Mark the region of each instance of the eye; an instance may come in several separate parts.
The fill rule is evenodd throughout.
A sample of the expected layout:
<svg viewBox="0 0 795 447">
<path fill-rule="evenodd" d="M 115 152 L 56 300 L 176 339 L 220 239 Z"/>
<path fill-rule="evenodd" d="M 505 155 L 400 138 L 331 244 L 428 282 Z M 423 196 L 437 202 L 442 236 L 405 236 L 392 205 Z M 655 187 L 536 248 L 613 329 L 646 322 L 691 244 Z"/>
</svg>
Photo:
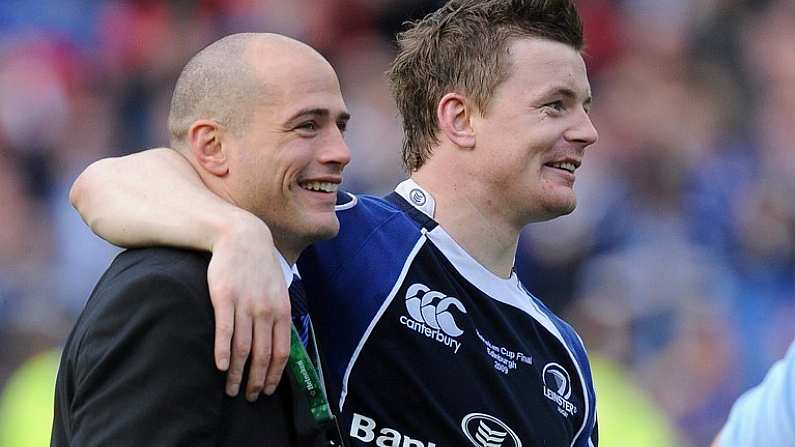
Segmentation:
<svg viewBox="0 0 795 447">
<path fill-rule="evenodd" d="M 306 130 L 310 131 L 314 131 L 318 130 L 318 126 L 319 127 L 315 121 L 308 121 L 298 125 L 296 129 Z"/>
<path fill-rule="evenodd" d="M 563 112 L 566 110 L 565 106 L 561 100 L 557 100 L 546 104 L 544 106 L 552 109 L 557 112 Z"/>
<path fill-rule="evenodd" d="M 347 129 L 348 124 L 347 120 L 341 120 L 337 122 L 337 126 L 340 131 L 340 132 L 345 133 L 345 132 Z"/>
</svg>

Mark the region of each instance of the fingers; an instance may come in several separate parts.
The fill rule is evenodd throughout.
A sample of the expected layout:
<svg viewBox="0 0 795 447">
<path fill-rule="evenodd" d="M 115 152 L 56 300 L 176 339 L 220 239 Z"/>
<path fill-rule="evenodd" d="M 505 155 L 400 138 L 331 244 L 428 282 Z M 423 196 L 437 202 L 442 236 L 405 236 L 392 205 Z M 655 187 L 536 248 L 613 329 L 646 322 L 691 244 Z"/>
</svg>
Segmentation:
<svg viewBox="0 0 795 447">
<path fill-rule="evenodd" d="M 251 362 L 244 396 L 253 401 L 266 386 L 266 380 L 270 387 L 265 392 L 273 393 L 289 354 L 290 304 L 283 272 L 268 232 L 263 233 L 257 228 L 253 231 L 232 232 L 230 236 L 219 241 L 213 246 L 213 255 L 208 266 L 208 285 L 216 319 L 214 354 L 216 366 L 221 370 L 227 370 L 226 393 L 233 397 L 239 393 L 247 360 Z M 278 335 L 276 341 L 272 340 L 275 330 Z M 252 240 L 262 240 L 253 244 Z"/>
<path fill-rule="evenodd" d="M 232 353 L 230 365 L 227 376 L 226 391 L 228 395 L 233 397 L 237 395 L 242 381 L 243 371 L 251 349 L 252 333 L 252 324 L 250 319 L 246 316 L 238 313 L 235 317 L 235 329 L 232 341 Z"/>
<path fill-rule="evenodd" d="M 256 319 L 254 329 L 253 349 L 246 391 L 246 399 L 252 402 L 256 400 L 262 390 L 266 379 L 266 375 L 271 358 L 271 334 L 273 323 L 273 319 L 268 316 Z"/>
<path fill-rule="evenodd" d="M 273 325 L 272 338 L 273 342 L 272 351 L 272 357 L 265 381 L 265 393 L 269 395 L 274 392 L 281 378 L 289 357 L 291 336 L 291 320 L 288 313 L 286 318 L 282 317 L 275 321 Z"/>
<path fill-rule="evenodd" d="M 254 401 L 263 390 L 269 395 L 273 394 L 280 380 L 282 372 L 289 356 L 290 344 L 290 331 L 292 323 L 289 304 L 277 303 L 273 307 L 265 306 L 261 307 L 255 314 L 253 349 L 246 394 L 248 400 Z"/>
<path fill-rule="evenodd" d="M 230 349 L 234 328 L 234 307 L 230 301 L 221 300 L 214 305 L 215 321 L 215 328 L 214 355 L 217 368 L 222 371 L 227 371 L 229 367 Z"/>
</svg>

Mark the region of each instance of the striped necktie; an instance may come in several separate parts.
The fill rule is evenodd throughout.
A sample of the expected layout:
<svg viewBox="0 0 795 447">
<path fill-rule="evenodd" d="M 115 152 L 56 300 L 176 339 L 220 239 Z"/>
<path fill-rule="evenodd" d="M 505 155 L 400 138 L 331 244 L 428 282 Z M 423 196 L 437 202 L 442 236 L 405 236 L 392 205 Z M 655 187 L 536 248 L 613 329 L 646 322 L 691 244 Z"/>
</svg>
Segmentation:
<svg viewBox="0 0 795 447">
<path fill-rule="evenodd" d="M 291 309 L 292 321 L 300 337 L 308 352 L 313 352 L 314 348 L 314 341 L 312 336 L 311 321 L 308 311 L 308 304 L 304 288 L 300 278 L 295 274 L 289 288 L 289 293 L 291 304 Z"/>
</svg>

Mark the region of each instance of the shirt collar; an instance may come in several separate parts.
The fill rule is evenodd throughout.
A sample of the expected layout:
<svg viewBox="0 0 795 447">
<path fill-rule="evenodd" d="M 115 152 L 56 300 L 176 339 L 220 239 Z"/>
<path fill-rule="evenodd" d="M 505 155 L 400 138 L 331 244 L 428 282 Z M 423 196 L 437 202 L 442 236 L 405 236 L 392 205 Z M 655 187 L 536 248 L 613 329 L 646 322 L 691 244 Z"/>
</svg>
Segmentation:
<svg viewBox="0 0 795 447">
<path fill-rule="evenodd" d="M 283 276 L 286 283 L 288 287 L 290 286 L 295 274 L 296 275 L 298 274 L 296 266 L 290 266 L 290 265 L 278 250 L 274 249 L 274 253 L 280 265 Z"/>
<path fill-rule="evenodd" d="M 402 197 L 413 206 L 431 218 L 434 218 L 435 210 L 435 201 L 430 194 L 416 183 L 413 179 L 410 178 L 403 181 L 396 187 L 395 192 Z"/>
</svg>

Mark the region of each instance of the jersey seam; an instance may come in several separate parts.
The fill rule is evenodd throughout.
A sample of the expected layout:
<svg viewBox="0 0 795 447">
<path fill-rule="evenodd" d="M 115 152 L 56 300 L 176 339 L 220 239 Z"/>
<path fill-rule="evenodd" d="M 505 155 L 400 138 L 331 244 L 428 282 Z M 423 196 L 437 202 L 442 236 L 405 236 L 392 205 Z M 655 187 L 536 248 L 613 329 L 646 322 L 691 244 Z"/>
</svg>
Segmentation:
<svg viewBox="0 0 795 447">
<path fill-rule="evenodd" d="M 396 212 L 391 216 L 390 216 L 376 227 L 371 230 L 357 248 L 355 252 L 350 255 L 345 256 L 346 259 L 354 259 L 360 254 L 375 235 L 379 231 L 393 220 L 403 215 L 403 212 Z M 328 278 L 329 281 L 335 281 L 342 270 L 346 268 L 351 263 L 347 262 L 342 262 Z"/>
<path fill-rule="evenodd" d="M 401 288 L 411 266 L 422 248 L 429 240 L 425 234 L 420 234 L 406 258 L 396 279 L 378 310 L 371 320 L 358 342 L 352 354 L 345 371 L 338 401 L 338 406 L 342 413 L 348 392 L 348 382 L 359 356 L 371 334 L 380 321 L 386 311 L 392 303 L 397 293 Z"/>
</svg>

